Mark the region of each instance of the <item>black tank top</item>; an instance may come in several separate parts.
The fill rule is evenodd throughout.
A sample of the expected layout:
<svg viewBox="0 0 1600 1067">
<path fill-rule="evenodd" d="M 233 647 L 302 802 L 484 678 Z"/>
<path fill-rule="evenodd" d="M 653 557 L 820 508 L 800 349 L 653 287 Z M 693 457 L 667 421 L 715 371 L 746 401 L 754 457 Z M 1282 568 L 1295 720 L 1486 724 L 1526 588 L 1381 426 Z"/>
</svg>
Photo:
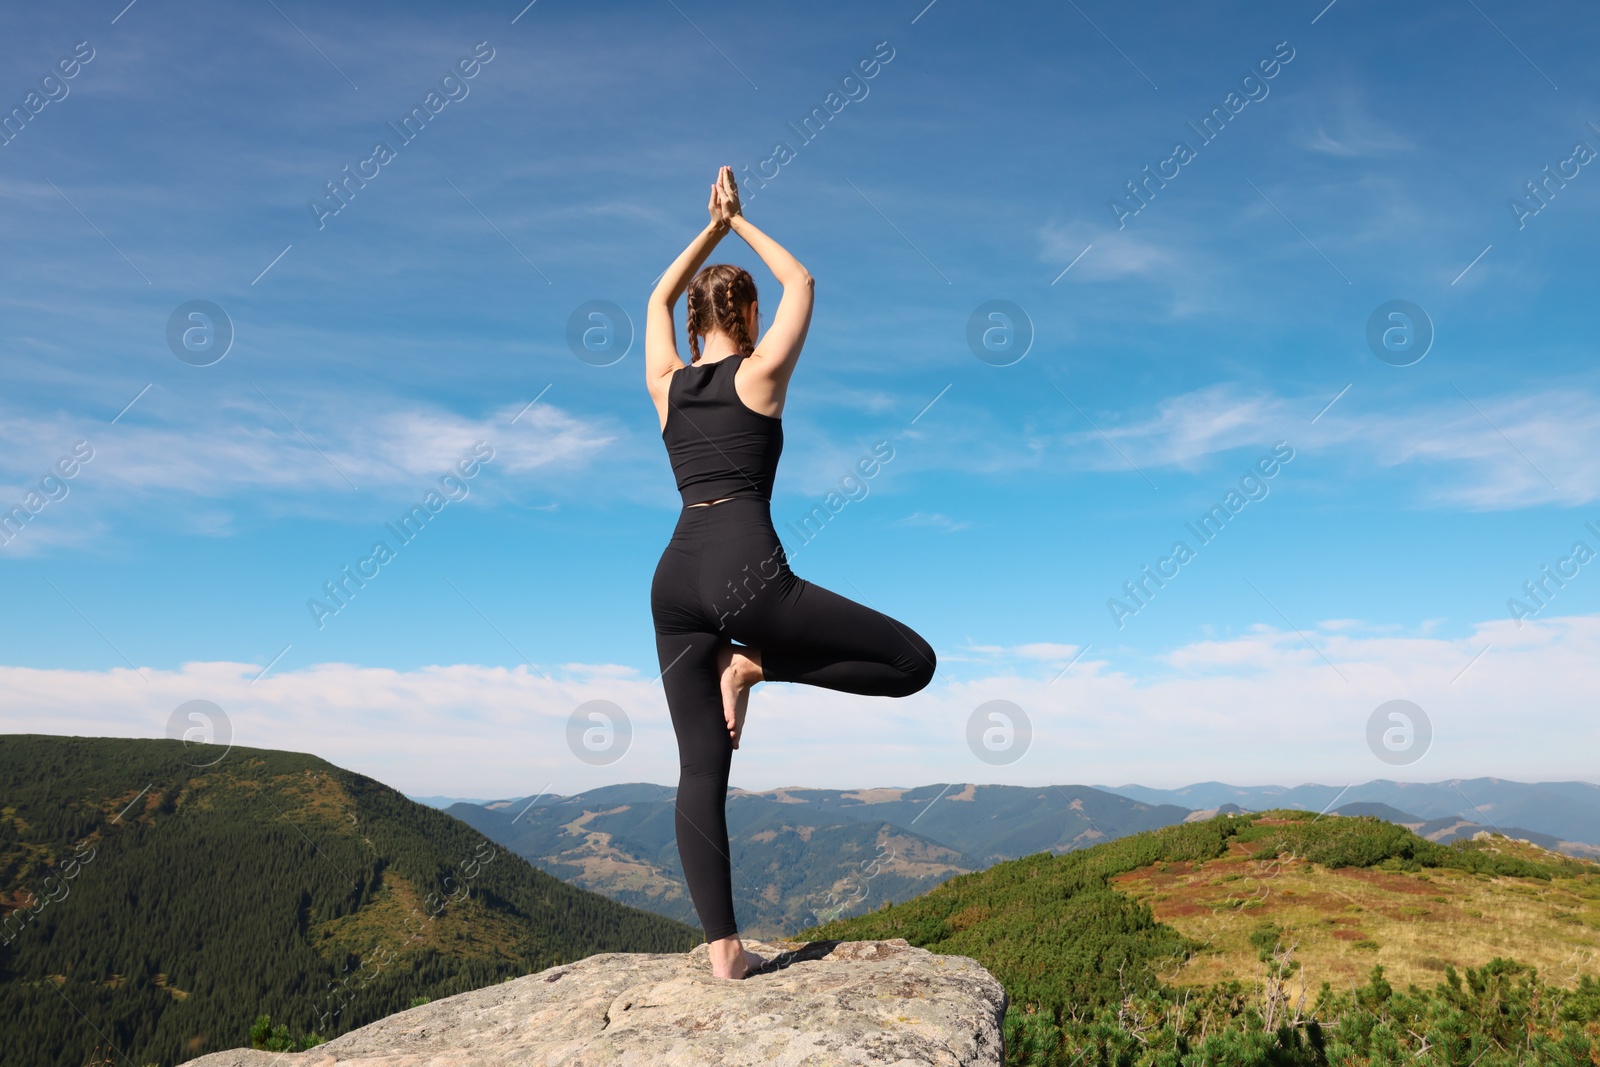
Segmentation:
<svg viewBox="0 0 1600 1067">
<path fill-rule="evenodd" d="M 685 506 L 735 496 L 754 496 L 770 501 L 783 442 L 781 418 L 764 415 L 748 407 L 735 392 L 735 373 L 746 355 L 737 354 L 709 363 L 691 363 L 673 374 L 668 387 L 668 416 L 662 435 Z"/>
</svg>

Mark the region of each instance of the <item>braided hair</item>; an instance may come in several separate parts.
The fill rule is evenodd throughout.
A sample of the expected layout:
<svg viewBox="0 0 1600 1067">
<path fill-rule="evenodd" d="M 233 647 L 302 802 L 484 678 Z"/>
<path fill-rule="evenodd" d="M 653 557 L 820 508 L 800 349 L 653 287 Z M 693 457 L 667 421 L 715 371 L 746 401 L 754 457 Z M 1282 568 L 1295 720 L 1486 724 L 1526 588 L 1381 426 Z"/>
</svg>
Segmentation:
<svg viewBox="0 0 1600 1067">
<path fill-rule="evenodd" d="M 757 299 L 757 290 L 752 276 L 743 268 L 729 264 L 713 264 L 703 268 L 688 285 L 686 293 L 686 312 L 688 337 L 693 363 L 701 357 L 700 338 L 715 329 L 730 336 L 743 352 L 753 351 L 754 346 L 747 329 L 744 314 L 749 305 Z"/>
</svg>

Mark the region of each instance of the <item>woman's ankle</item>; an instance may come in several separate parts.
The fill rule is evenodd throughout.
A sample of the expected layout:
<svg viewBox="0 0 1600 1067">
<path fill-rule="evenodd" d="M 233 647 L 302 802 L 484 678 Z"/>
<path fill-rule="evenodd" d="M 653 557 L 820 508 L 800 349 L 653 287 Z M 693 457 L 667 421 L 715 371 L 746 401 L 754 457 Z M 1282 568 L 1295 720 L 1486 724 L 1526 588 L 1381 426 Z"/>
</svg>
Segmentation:
<svg viewBox="0 0 1600 1067">
<path fill-rule="evenodd" d="M 739 979 L 745 977 L 750 969 L 748 956 L 742 945 L 741 938 L 736 934 L 709 942 L 711 969 L 714 976 L 722 978 Z"/>
</svg>

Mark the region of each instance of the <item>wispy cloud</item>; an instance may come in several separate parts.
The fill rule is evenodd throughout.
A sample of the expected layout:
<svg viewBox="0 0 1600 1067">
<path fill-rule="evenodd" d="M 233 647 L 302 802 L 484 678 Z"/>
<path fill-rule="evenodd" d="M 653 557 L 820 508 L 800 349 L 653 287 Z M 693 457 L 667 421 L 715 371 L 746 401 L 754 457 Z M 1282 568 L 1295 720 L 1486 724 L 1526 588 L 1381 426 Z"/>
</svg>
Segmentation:
<svg viewBox="0 0 1600 1067">
<path fill-rule="evenodd" d="M 472 488 L 493 483 L 512 496 L 582 479 L 626 433 L 612 417 L 585 418 L 544 402 L 524 410 L 525 400 L 475 417 L 424 404 L 398 400 L 370 402 L 360 408 L 310 397 L 274 399 L 247 393 L 213 413 L 181 405 L 162 411 L 160 396 L 149 396 L 115 425 L 68 416 L 0 408 L 0 502 L 11 505 L 78 440 L 87 440 L 95 455 L 68 484 L 69 495 L 51 509 L 75 511 L 75 532 L 57 531 L 57 540 L 68 544 L 89 535 L 88 523 L 135 504 L 159 500 L 176 508 L 177 522 L 191 532 L 222 534 L 230 529 L 230 509 L 279 501 L 310 511 L 337 515 L 343 503 L 366 494 L 426 489 L 482 440 L 494 451 Z M 44 542 L 31 527 L 14 546 L 35 549 Z"/>
<path fill-rule="evenodd" d="M 1249 393 L 1236 383 L 1220 383 L 1157 401 L 1155 413 L 1123 427 L 1099 423 L 1100 430 L 1126 450 L 1131 449 L 1130 456 L 1139 466 L 1174 466 L 1191 470 L 1209 456 L 1249 445 L 1258 445 L 1269 435 L 1286 426 L 1295 410 L 1289 399 L 1265 393 Z M 1082 442 L 1099 441 L 1099 434 L 1093 430 L 1074 434 Z"/>
<path fill-rule="evenodd" d="M 1107 280 L 1176 274 L 1184 262 L 1183 252 L 1170 235 L 1164 241 L 1123 230 L 1076 221 L 1070 223 L 1052 221 L 1042 226 L 1038 232 L 1040 262 L 1058 271 L 1072 264 L 1068 277 L 1079 280 Z"/>
<path fill-rule="evenodd" d="M 1397 154 L 1411 151 L 1416 147 L 1414 141 L 1380 118 L 1368 104 L 1360 87 L 1347 83 L 1318 103 L 1320 116 L 1303 124 L 1295 137 L 1299 147 L 1309 151 L 1349 159 L 1370 156 L 1392 157 Z"/>
<path fill-rule="evenodd" d="M 955 650 L 941 653 L 941 662 L 958 662 L 981 663 L 992 665 L 1003 663 L 1032 663 L 1061 664 L 1069 662 L 1083 651 L 1083 646 L 1050 642 L 1036 642 L 1013 646 L 980 644 L 969 642 Z"/>
<path fill-rule="evenodd" d="M 1600 398 L 1584 383 L 1517 394 L 1472 396 L 1448 385 L 1424 401 L 1378 411 L 1349 402 L 1334 408 L 1312 425 L 1310 419 L 1328 399 L 1320 394 L 1295 397 L 1248 389 L 1236 383 L 1220 383 L 1157 401 L 1152 415 L 1119 425 L 1112 418 L 1096 419 L 1099 430 L 1084 428 L 1065 435 L 1062 442 L 1090 469 L 1125 470 L 1127 461 L 1105 447 L 1102 431 L 1140 469 L 1171 467 L 1193 471 L 1220 454 L 1270 445 L 1278 440 L 1350 461 L 1353 469 L 1410 468 L 1428 474 L 1419 498 L 1430 506 L 1493 510 L 1555 504 L 1574 506 L 1600 498 Z"/>
<path fill-rule="evenodd" d="M 940 513 L 927 513 L 919 511 L 895 521 L 895 525 L 932 527 L 948 532 L 954 532 L 971 528 L 973 524 L 969 522 L 955 520 Z"/>
<path fill-rule="evenodd" d="M 1511 396 L 1473 396 L 1452 390 L 1426 410 L 1357 421 L 1348 427 L 1350 444 L 1365 436 L 1373 461 L 1388 466 L 1411 464 L 1453 470 L 1456 478 L 1439 482 L 1427 495 L 1434 504 L 1492 510 L 1548 504 L 1579 505 L 1600 497 L 1600 401 L 1589 389 L 1548 389 Z"/>
</svg>

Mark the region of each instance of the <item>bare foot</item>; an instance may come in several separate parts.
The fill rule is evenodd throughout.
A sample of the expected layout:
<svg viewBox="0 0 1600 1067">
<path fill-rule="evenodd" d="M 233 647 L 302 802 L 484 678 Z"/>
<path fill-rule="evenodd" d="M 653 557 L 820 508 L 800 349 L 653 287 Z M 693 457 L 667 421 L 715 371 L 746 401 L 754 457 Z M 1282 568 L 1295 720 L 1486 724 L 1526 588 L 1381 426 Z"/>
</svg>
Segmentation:
<svg viewBox="0 0 1600 1067">
<path fill-rule="evenodd" d="M 767 962 L 762 956 L 743 948 L 740 938 L 736 935 L 713 942 L 709 944 L 713 977 L 729 979 L 743 979 Z"/>
<path fill-rule="evenodd" d="M 719 645 L 717 661 L 725 719 L 734 750 L 738 748 L 747 709 L 750 687 L 764 679 L 759 650 L 736 647 L 730 643 Z"/>
</svg>

